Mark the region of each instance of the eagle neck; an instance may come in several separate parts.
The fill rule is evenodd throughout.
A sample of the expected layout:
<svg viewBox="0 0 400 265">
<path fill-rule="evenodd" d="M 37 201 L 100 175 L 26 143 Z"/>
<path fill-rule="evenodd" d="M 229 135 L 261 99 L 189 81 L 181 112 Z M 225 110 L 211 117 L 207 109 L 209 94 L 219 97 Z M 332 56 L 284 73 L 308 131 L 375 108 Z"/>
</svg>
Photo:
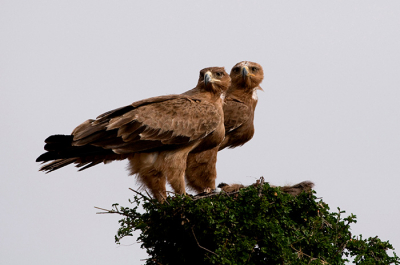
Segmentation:
<svg viewBox="0 0 400 265">
<path fill-rule="evenodd" d="M 242 102 L 246 105 L 251 107 L 253 111 L 254 111 L 258 101 L 256 97 L 254 97 L 254 93 L 257 93 L 255 88 L 245 88 L 238 86 L 231 86 L 231 87 L 228 91 L 226 97 L 229 98 L 233 99 L 237 101 Z"/>
</svg>

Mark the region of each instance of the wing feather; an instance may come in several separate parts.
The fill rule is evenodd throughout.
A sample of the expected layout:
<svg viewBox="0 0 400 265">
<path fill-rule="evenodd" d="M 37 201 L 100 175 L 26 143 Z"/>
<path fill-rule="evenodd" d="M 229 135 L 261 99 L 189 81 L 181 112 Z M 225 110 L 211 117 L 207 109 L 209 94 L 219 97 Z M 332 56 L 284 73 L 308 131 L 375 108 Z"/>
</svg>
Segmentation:
<svg viewBox="0 0 400 265">
<path fill-rule="evenodd" d="M 91 126 L 91 124 L 96 120 L 90 119 L 87 120 L 78 126 L 73 130 L 72 135 L 74 135 L 74 140 L 79 140 L 89 136 L 90 135 L 105 129 L 106 123 L 101 123 L 96 126 Z"/>
<path fill-rule="evenodd" d="M 146 150 L 146 143 L 152 149 L 166 145 L 182 144 L 202 138 L 213 132 L 221 121 L 222 118 L 215 106 L 207 101 L 198 99 L 185 95 L 173 95 L 154 98 L 136 102 L 129 106 L 124 107 L 102 114 L 95 120 L 87 120 L 76 128 L 73 132 L 74 139 L 73 146 L 92 145 L 107 149 L 111 148 L 118 153 L 126 153 L 139 150 L 141 151 Z"/>
<path fill-rule="evenodd" d="M 225 132 L 227 133 L 234 130 L 239 127 L 243 124 L 250 118 L 251 114 L 251 109 L 242 102 L 232 99 L 226 99 L 224 107 L 223 105 L 224 114 L 224 118 Z"/>
<path fill-rule="evenodd" d="M 118 130 L 117 137 L 121 137 L 123 135 L 129 135 L 136 131 L 138 129 L 142 126 L 142 124 L 138 122 L 132 122 L 127 124 L 126 124 L 118 128 Z M 126 139 L 123 140 L 126 141 Z"/>
</svg>

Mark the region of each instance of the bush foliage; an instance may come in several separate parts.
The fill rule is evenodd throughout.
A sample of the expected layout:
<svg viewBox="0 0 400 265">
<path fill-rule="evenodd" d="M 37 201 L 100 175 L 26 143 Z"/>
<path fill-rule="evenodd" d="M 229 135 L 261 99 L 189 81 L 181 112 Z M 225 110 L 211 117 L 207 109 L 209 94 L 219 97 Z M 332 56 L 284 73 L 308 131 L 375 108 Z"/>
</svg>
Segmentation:
<svg viewBox="0 0 400 265">
<path fill-rule="evenodd" d="M 352 214 L 342 219 L 343 211 L 330 213 L 328 205 L 315 196 L 315 192 L 303 193 L 296 197 L 283 193 L 279 189 L 264 184 L 245 188 L 234 194 L 221 193 L 217 195 L 198 199 L 190 196 L 169 196 L 164 203 L 159 203 L 148 196 L 138 193 L 131 202 L 133 207 L 122 207 L 115 203 L 109 212 L 121 214 L 124 218 L 119 221 L 121 226 L 115 238 L 117 243 L 124 237 L 132 235 L 132 231 L 137 230 L 142 231 L 138 239 L 146 250 L 150 258 L 145 261 L 145 265 L 188 264 L 345 264 L 350 260 L 356 264 L 400 264 L 399 258 L 394 251 L 392 257 L 386 252 L 394 247 L 376 237 L 365 239 L 353 236 L 350 231 L 350 225 L 356 222 L 356 216 Z"/>
</svg>

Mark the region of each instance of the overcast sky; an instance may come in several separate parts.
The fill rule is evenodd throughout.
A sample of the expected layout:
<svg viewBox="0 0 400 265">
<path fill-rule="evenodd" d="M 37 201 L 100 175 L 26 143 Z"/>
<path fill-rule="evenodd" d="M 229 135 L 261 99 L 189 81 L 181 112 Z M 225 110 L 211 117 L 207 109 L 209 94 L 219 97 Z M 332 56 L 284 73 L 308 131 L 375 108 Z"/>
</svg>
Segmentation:
<svg viewBox="0 0 400 265">
<path fill-rule="evenodd" d="M 245 60 L 257 62 L 263 66 L 265 75 L 256 112 L 254 138 L 243 147 L 219 152 L 217 182 L 251 184 L 262 175 L 272 184 L 281 185 L 308 180 L 315 182 L 317 194 L 335 211 L 336 207 L 358 216 L 358 223 L 352 226 L 352 232 L 368 237 L 377 235 L 400 249 L 399 209 L 400 163 L 400 1 L 232 1 L 36 1 L 0 0 L 0 80 L 1 110 L 0 255 L 0 264 L 142 264 L 147 255 L 134 238 L 123 239 L 121 247 L 114 244 L 114 236 L 118 228 L 119 216 L 97 215 L 94 206 L 109 208 L 114 202 L 128 206 L 128 200 L 133 194 L 128 188 L 138 188 L 134 177 L 128 177 L 125 161 L 95 167 L 79 173 L 71 166 L 47 175 L 38 171 L 40 165 L 34 161 L 43 151 L 43 140 L 51 134 L 69 134 L 77 125 L 106 111 L 152 96 L 181 93 L 196 86 L 200 69 L 211 66 L 224 66 L 228 72 L 238 62 Z"/>
</svg>

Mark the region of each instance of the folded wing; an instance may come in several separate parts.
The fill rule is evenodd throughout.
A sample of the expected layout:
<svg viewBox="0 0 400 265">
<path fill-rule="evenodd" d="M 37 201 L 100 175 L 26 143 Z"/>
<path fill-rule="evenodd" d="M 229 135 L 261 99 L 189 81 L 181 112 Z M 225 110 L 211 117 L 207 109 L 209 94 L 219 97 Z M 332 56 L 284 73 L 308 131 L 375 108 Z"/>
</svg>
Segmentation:
<svg viewBox="0 0 400 265">
<path fill-rule="evenodd" d="M 99 116 L 94 120 L 88 120 L 75 128 L 71 135 L 54 135 L 47 138 L 45 148 L 46 152 L 36 160 L 45 162 L 55 160 L 43 166 L 41 170 L 50 172 L 73 162 L 84 169 L 103 162 L 125 159 L 131 153 L 146 151 L 154 151 L 172 149 L 178 145 L 183 145 L 205 137 L 216 129 L 222 118 L 213 104 L 198 98 L 182 95 L 171 95 L 152 98 L 136 102 L 130 105 L 107 112 Z"/>
<path fill-rule="evenodd" d="M 224 119 L 225 131 L 226 133 L 230 132 L 234 130 L 242 125 L 250 118 L 252 110 L 243 102 L 237 100 L 231 99 L 226 99 L 225 104 L 223 108 L 224 112 L 225 120 Z"/>
</svg>

